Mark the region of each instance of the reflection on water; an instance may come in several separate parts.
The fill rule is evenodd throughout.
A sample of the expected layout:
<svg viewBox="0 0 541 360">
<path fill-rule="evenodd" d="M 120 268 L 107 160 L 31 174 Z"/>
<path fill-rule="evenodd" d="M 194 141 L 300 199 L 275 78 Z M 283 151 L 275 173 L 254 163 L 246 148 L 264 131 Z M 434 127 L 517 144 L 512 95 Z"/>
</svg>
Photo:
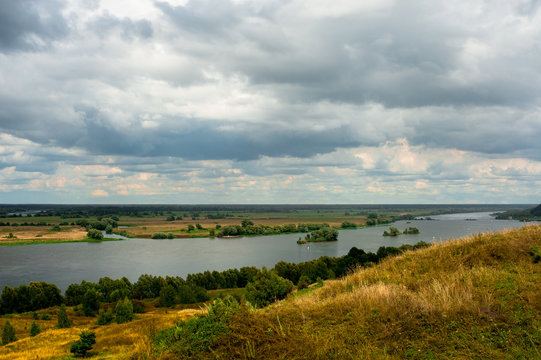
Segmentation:
<svg viewBox="0 0 541 360">
<path fill-rule="evenodd" d="M 14 286 L 33 281 L 44 281 L 57 284 L 62 290 L 70 284 L 83 280 L 96 281 L 101 277 L 119 278 L 125 276 L 134 282 L 142 274 L 185 276 L 189 273 L 201 272 L 207 270 L 222 270 L 244 266 L 271 267 L 278 261 L 300 262 L 315 259 L 321 256 L 340 256 L 345 254 L 354 246 L 369 251 L 376 251 L 379 246 L 399 246 L 404 243 L 413 244 L 420 241 L 433 242 L 488 231 L 496 231 L 507 228 L 524 226 L 520 221 L 495 220 L 486 213 L 470 213 L 433 216 L 434 220 L 399 221 L 394 224 L 401 231 L 410 226 L 418 227 L 421 233 L 417 235 L 403 235 L 396 237 L 383 237 L 382 232 L 388 227 L 373 227 L 361 229 L 340 231 L 338 241 L 329 243 L 310 243 L 306 245 L 297 245 L 296 240 L 305 234 L 292 234 L 262 237 L 174 239 L 170 240 L 133 239 L 95 243 L 70 243 L 7 247 L 0 247 L 0 286 L 8 285 Z"/>
</svg>

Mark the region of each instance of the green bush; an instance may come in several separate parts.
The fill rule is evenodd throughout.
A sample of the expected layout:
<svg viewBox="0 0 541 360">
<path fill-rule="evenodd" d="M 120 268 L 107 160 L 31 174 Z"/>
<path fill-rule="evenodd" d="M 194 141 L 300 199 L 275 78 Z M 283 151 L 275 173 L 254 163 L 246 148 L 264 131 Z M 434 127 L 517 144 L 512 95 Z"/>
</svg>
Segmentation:
<svg viewBox="0 0 541 360">
<path fill-rule="evenodd" d="M 305 240 L 308 242 L 316 242 L 337 241 L 338 239 L 338 231 L 329 227 L 323 227 L 323 228 L 311 232 L 310 234 L 306 235 Z"/>
<path fill-rule="evenodd" d="M 348 221 L 344 221 L 341 225 L 342 228 L 356 228 L 357 226 L 356 224 Z"/>
<path fill-rule="evenodd" d="M 301 290 L 307 288 L 310 284 L 310 280 L 306 275 L 302 275 L 299 279 L 297 286 L 298 290 Z"/>
<path fill-rule="evenodd" d="M 162 331 L 157 334 L 154 340 L 154 347 L 159 351 L 164 351 L 169 349 L 174 352 L 185 356 L 192 357 L 201 352 L 207 350 L 216 343 L 220 336 L 226 333 L 229 328 L 229 324 L 231 317 L 239 312 L 240 308 L 236 300 L 230 298 L 226 300 L 218 299 L 206 306 L 207 311 L 204 315 L 196 316 L 184 322 L 179 323 L 174 327 Z"/>
<path fill-rule="evenodd" d="M 57 327 L 60 328 L 68 328 L 72 325 L 68 317 L 66 310 L 66 305 L 62 304 L 57 312 Z"/>
<path fill-rule="evenodd" d="M 262 272 L 257 275 L 253 282 L 248 283 L 246 287 L 246 299 L 254 305 L 260 307 L 266 306 L 275 301 L 285 298 L 293 289 L 293 283 L 289 280 L 283 278 L 279 276 L 273 271 L 269 271 L 265 268 L 263 268 Z"/>
<path fill-rule="evenodd" d="M 166 234 L 162 232 L 157 232 L 159 233 L 155 233 L 152 235 L 152 239 L 167 239 L 167 235 Z"/>
<path fill-rule="evenodd" d="M 96 341 L 95 338 L 95 333 L 91 331 L 82 331 L 80 335 L 80 340 L 79 340 L 71 345 L 70 352 L 74 354 L 75 356 L 80 357 L 86 357 L 87 352 L 91 350 Z"/>
<path fill-rule="evenodd" d="M 98 311 L 100 304 L 100 294 L 95 289 L 91 288 L 84 294 L 82 303 L 83 309 L 85 316 L 95 316 L 95 312 Z"/>
<path fill-rule="evenodd" d="M 47 313 L 43 313 L 41 316 L 41 320 L 51 320 L 51 318 L 49 314 Z"/>
<path fill-rule="evenodd" d="M 118 302 L 117 303 L 115 307 L 115 321 L 119 324 L 128 322 L 132 320 L 133 320 L 133 304 L 127 297 L 122 300 Z"/>
<path fill-rule="evenodd" d="M 35 322 L 35 320 L 31 323 L 30 332 L 30 336 L 33 337 L 37 335 L 41 332 L 41 330 L 38 323 Z"/>
<path fill-rule="evenodd" d="M 113 310 L 111 309 L 110 309 L 106 311 L 105 310 L 101 310 L 99 313 L 97 321 L 97 325 L 107 325 L 111 324 L 114 318 Z"/>
<path fill-rule="evenodd" d="M 89 229 L 87 233 L 87 237 L 91 239 L 98 240 L 102 240 L 104 237 L 101 231 L 96 229 Z"/>
<path fill-rule="evenodd" d="M 158 307 L 170 307 L 174 305 L 175 303 L 175 296 L 176 298 L 175 290 L 171 285 L 167 285 L 160 290 L 160 295 L 159 300 L 157 304 Z"/>
<path fill-rule="evenodd" d="M 7 344 L 18 340 L 15 334 L 15 330 L 14 328 L 9 321 L 8 319 L 4 325 L 2 333 L 2 345 L 6 345 Z"/>
</svg>

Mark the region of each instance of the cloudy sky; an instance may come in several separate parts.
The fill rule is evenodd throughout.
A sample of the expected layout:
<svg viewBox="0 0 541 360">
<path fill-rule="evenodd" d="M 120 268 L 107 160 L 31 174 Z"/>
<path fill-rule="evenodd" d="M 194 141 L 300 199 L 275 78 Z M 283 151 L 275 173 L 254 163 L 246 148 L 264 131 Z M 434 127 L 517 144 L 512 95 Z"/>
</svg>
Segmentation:
<svg viewBox="0 0 541 360">
<path fill-rule="evenodd" d="M 0 203 L 541 203 L 541 0 L 402 1 L 398 0 L 329 1 L 169 0 L 2 0 L 0 7 Z"/>
</svg>

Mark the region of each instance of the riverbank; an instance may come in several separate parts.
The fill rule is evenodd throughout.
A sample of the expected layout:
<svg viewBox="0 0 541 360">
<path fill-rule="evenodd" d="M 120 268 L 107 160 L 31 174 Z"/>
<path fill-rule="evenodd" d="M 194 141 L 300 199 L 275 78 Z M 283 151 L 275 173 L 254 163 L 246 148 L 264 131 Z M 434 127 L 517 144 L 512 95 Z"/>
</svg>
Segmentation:
<svg viewBox="0 0 541 360">
<path fill-rule="evenodd" d="M 100 240 L 93 239 L 87 238 L 76 240 L 46 240 L 24 241 L 4 242 L 0 242 L 0 247 L 11 247 L 15 246 L 34 245 L 49 244 L 72 243 L 98 243 L 110 241 L 121 241 L 125 239 L 117 238 L 104 238 Z"/>
</svg>

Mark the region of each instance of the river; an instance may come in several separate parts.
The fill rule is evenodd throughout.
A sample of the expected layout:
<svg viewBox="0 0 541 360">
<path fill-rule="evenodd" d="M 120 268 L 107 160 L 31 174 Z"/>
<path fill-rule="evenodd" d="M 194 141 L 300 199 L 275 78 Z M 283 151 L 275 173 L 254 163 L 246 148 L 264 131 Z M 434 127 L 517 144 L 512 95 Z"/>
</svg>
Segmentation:
<svg viewBox="0 0 541 360">
<path fill-rule="evenodd" d="M 70 283 L 78 283 L 83 280 L 98 282 L 100 277 L 120 278 L 124 276 L 134 282 L 142 274 L 184 276 L 190 273 L 202 272 L 206 270 L 223 270 L 245 266 L 272 267 L 281 260 L 295 263 L 315 259 L 321 256 L 343 256 L 353 246 L 368 251 L 376 251 L 379 246 L 398 246 L 407 243 L 442 241 L 482 232 L 521 227 L 527 224 L 518 221 L 493 219 L 488 213 L 469 213 L 433 216 L 433 221 L 425 220 L 399 221 L 391 225 L 402 231 L 407 227 L 417 227 L 421 233 L 417 235 L 401 235 L 397 237 L 383 237 L 382 233 L 389 226 L 381 226 L 350 230 L 340 230 L 338 241 L 327 243 L 311 243 L 304 245 L 297 245 L 296 240 L 305 234 L 291 234 L 271 236 L 228 238 L 206 238 L 159 240 L 145 239 L 129 239 L 121 241 L 109 241 L 93 243 L 65 243 L 4 247 L 0 247 L 0 288 L 6 285 L 16 286 L 34 281 L 43 281 L 55 284 L 64 291 Z"/>
</svg>

